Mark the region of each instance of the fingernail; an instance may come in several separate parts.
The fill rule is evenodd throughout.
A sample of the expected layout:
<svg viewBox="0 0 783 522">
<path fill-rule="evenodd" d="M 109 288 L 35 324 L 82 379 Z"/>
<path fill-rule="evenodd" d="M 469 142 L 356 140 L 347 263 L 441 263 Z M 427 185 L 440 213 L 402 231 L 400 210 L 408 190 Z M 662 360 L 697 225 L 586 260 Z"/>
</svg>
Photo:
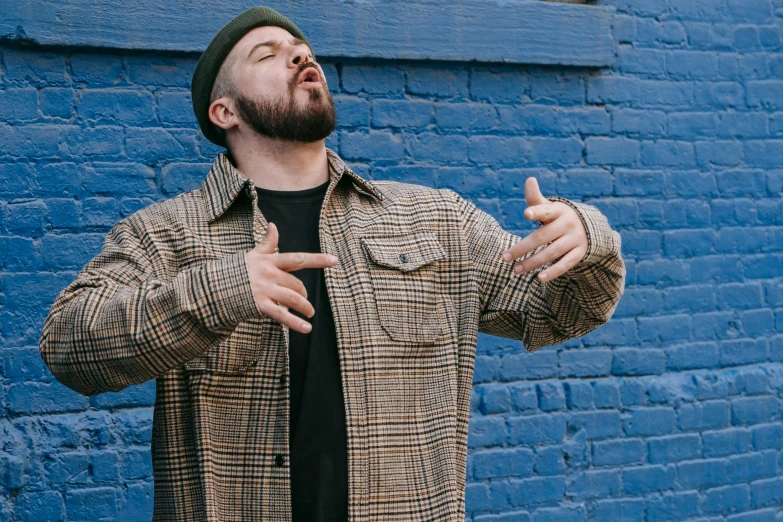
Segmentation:
<svg viewBox="0 0 783 522">
<path fill-rule="evenodd" d="M 517 265 L 514 267 L 514 271 L 518 274 L 521 274 L 524 270 L 522 265 Z"/>
<path fill-rule="evenodd" d="M 507 252 L 503 254 L 503 260 L 508 261 L 510 261 L 512 258 L 511 254 L 508 252 Z"/>
<path fill-rule="evenodd" d="M 311 325 L 308 323 L 303 323 L 302 326 L 303 330 L 308 331 L 308 333 L 311 329 Z"/>
<path fill-rule="evenodd" d="M 540 279 L 541 281 L 545 281 L 548 277 L 548 274 L 546 273 L 541 273 L 540 275 Z"/>
<path fill-rule="evenodd" d="M 328 258 L 328 261 L 331 263 L 336 263 L 338 260 L 338 258 L 332 255 L 331 254 Z"/>
</svg>

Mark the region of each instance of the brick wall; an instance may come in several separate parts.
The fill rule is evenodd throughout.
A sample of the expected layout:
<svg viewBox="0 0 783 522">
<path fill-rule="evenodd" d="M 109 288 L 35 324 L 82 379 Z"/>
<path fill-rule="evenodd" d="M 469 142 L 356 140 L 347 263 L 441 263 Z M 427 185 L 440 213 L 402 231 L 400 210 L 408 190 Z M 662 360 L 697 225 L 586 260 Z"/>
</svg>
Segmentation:
<svg viewBox="0 0 783 522">
<path fill-rule="evenodd" d="M 783 513 L 783 0 L 605 0 L 597 3 L 615 8 L 616 61 L 612 67 L 593 68 L 389 60 L 331 59 L 324 65 L 338 108 L 340 126 L 329 142 L 361 175 L 455 189 L 498 218 L 507 229 L 527 233 L 523 187 L 526 176 L 537 175 L 543 191 L 598 205 L 621 234 L 628 275 L 626 292 L 611 322 L 588 336 L 527 355 L 519 342 L 483 336 L 478 346 L 469 441 L 467 518 L 476 522 L 673 521 L 782 522 Z M 151 514 L 152 482 L 149 446 L 155 383 L 88 399 L 55 382 L 38 355 L 37 338 L 52 299 L 96 252 L 112 224 L 143 206 L 198 186 L 218 149 L 200 136 L 190 107 L 189 82 L 198 54 L 17 46 L 0 44 L 0 399 L 0 520 L 146 520 Z"/>
</svg>

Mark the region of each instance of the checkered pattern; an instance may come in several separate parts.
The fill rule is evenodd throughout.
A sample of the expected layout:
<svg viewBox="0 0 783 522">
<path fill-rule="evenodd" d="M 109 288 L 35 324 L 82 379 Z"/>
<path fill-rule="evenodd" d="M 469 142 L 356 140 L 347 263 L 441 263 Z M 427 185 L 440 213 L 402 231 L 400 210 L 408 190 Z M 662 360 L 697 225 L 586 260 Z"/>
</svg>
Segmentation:
<svg viewBox="0 0 783 522">
<path fill-rule="evenodd" d="M 452 191 L 392 182 L 367 182 L 352 172 L 336 154 L 328 150 L 331 178 L 321 218 L 321 250 L 339 257 L 339 265 L 324 270 L 336 325 L 346 410 L 349 462 L 349 506 L 351 520 L 463 521 L 469 404 L 478 331 L 522 340 L 529 351 L 587 333 L 609 320 L 624 289 L 625 268 L 620 255 L 620 238 L 596 208 L 555 197 L 576 209 L 588 231 L 589 249 L 582 262 L 560 279 L 540 284 L 532 273 L 517 276 L 499 254 L 522 238 L 503 231 L 495 220 Z M 252 295 L 243 254 L 263 239 L 267 224 L 257 207 L 254 186 L 220 153 L 201 188 L 150 206 L 115 224 L 101 251 L 57 297 L 42 330 L 41 354 L 54 375 L 72 389 L 90 395 L 158 379 L 152 447 L 155 478 L 155 521 L 209 521 L 290 520 L 288 445 L 287 329 L 257 311 Z"/>
</svg>

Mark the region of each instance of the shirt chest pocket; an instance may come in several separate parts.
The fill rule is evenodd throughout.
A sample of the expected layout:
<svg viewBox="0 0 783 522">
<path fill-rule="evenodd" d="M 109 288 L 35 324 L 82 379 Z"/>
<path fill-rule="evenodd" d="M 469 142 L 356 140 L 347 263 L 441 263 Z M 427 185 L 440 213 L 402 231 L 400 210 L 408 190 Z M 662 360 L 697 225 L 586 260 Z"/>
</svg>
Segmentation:
<svg viewBox="0 0 783 522">
<path fill-rule="evenodd" d="M 422 235 L 407 235 L 379 238 L 363 238 L 361 242 L 369 260 L 369 271 L 379 318 L 382 327 L 392 339 L 399 341 L 414 342 L 433 342 L 442 335 L 443 325 L 438 312 L 439 301 L 438 297 L 439 265 L 447 256 L 441 245 L 435 237 Z"/>
</svg>

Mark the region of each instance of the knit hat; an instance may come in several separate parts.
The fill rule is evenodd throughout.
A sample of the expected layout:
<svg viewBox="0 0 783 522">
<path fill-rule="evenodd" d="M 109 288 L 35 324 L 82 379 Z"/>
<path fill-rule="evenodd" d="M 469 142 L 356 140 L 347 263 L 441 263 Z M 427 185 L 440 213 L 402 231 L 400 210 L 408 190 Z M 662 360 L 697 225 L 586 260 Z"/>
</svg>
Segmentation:
<svg viewBox="0 0 783 522">
<path fill-rule="evenodd" d="M 238 15 L 218 32 L 207 47 L 198 62 L 192 77 L 191 88 L 193 109 L 202 132 L 210 141 L 220 146 L 225 146 L 225 140 L 221 133 L 217 132 L 208 115 L 211 91 L 219 70 L 225 59 L 236 43 L 253 28 L 264 26 L 276 26 L 285 29 L 295 37 L 307 41 L 304 35 L 295 24 L 273 9 L 266 7 L 253 7 Z"/>
</svg>

